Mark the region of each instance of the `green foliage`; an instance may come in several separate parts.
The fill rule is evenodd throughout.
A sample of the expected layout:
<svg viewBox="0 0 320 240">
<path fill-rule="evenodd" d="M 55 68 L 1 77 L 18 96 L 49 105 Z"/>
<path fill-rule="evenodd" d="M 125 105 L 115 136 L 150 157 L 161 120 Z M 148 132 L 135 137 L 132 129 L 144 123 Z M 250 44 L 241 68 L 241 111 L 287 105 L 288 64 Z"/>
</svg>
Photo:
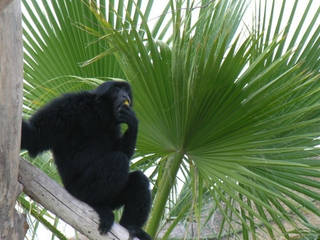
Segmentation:
<svg viewBox="0 0 320 240">
<path fill-rule="evenodd" d="M 96 78 L 105 78 L 109 77 L 120 78 L 124 76 L 118 64 L 113 56 L 107 56 L 98 63 L 93 63 L 86 67 L 79 66 L 89 58 L 92 58 L 102 52 L 107 47 L 97 43 L 97 37 L 89 34 L 76 26 L 82 24 L 99 30 L 99 26 L 94 16 L 86 6 L 80 1 L 61 1 L 57 0 L 49 1 L 23 0 L 23 27 L 25 55 L 24 76 L 25 82 L 24 87 L 25 113 L 29 113 L 30 108 L 35 109 L 42 105 L 46 102 L 62 93 L 92 88 L 92 87 L 98 84 Z"/>
<path fill-rule="evenodd" d="M 147 171 L 153 184 L 154 205 L 146 229 L 152 236 L 157 236 L 162 228 L 162 239 L 167 239 L 176 224 L 198 222 L 196 236 L 200 237 L 203 216 L 211 217 L 215 212 L 222 215 L 220 230 L 213 236 L 219 239 L 226 234 L 238 233 L 241 229 L 243 239 L 258 239 L 258 230 L 266 232 L 273 240 L 280 234 L 288 240 L 293 233 L 303 236 L 307 233 L 319 231 L 318 227 L 304 216 L 305 211 L 320 217 L 316 202 L 320 200 L 319 144 L 320 110 L 320 64 L 320 25 L 315 24 L 319 21 L 320 6 L 309 1 L 297 27 L 293 30 L 298 0 L 294 1 L 293 9 L 284 1 L 266 1 L 265 5 L 257 1 L 255 17 L 247 35 L 239 28 L 245 12 L 248 1 L 228 0 L 213 1 L 203 0 L 198 7 L 195 1 L 170 0 L 152 29 L 147 21 L 154 1 L 148 0 L 146 7 L 142 7 L 142 1 L 120 1 L 119 5 L 110 0 L 107 8 L 92 1 L 70 1 L 56 0 L 46 7 L 46 1 L 32 2 L 33 6 L 45 5 L 45 12 L 27 11 L 32 20 L 25 19 L 25 109 L 27 113 L 61 92 L 89 88 L 108 78 L 125 78 L 132 84 L 134 93 L 134 106 L 140 123 L 136 159 L 132 166 Z M 33 20 L 38 31 L 27 30 Z M 280 12 L 276 14 L 275 7 L 281 2 Z M 315 14 L 311 16 L 310 11 L 316 5 Z M 288 20 L 284 16 L 285 11 L 290 13 Z"/>
</svg>

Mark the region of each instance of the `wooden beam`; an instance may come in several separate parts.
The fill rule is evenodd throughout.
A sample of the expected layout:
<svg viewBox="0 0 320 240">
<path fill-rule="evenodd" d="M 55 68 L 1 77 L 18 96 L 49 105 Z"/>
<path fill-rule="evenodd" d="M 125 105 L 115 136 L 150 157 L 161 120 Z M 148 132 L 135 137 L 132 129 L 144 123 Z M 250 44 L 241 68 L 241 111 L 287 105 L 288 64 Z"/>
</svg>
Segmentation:
<svg viewBox="0 0 320 240">
<path fill-rule="evenodd" d="M 0 12 L 6 8 L 13 0 L 0 0 Z"/>
<path fill-rule="evenodd" d="M 18 176 L 20 143 L 21 116 L 22 96 L 23 57 L 22 44 L 21 9 L 20 0 L 9 1 L 7 0 L 0 0 L 0 240 L 23 240 L 25 233 L 24 225 L 25 219 L 15 211 L 15 207 L 16 199 L 22 188 L 17 180 Z"/>
</svg>

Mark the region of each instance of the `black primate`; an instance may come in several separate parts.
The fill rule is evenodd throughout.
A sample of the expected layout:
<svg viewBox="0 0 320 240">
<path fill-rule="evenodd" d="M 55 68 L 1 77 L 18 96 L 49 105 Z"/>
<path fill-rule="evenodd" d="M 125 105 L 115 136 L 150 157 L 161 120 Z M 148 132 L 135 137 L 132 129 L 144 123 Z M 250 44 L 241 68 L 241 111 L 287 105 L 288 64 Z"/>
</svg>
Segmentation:
<svg viewBox="0 0 320 240">
<path fill-rule="evenodd" d="M 101 234 L 108 233 L 114 221 L 113 210 L 124 206 L 123 212 L 120 224 L 127 228 L 132 235 L 144 240 L 152 239 L 141 228 L 146 221 L 150 210 L 151 200 L 148 179 L 141 171 L 129 172 L 129 162 L 134 152 L 137 137 L 138 121 L 132 108 L 132 97 L 129 83 L 119 81 L 108 81 L 93 90 L 67 94 L 55 99 L 35 113 L 28 121 L 22 120 L 22 132 L 21 149 L 27 149 L 30 155 L 34 156 L 45 150 L 51 150 L 64 185 L 67 190 L 75 197 L 87 203 L 98 213 L 100 220 L 99 230 Z M 129 126 L 122 136 L 120 129 L 120 123 L 125 123 Z"/>
</svg>

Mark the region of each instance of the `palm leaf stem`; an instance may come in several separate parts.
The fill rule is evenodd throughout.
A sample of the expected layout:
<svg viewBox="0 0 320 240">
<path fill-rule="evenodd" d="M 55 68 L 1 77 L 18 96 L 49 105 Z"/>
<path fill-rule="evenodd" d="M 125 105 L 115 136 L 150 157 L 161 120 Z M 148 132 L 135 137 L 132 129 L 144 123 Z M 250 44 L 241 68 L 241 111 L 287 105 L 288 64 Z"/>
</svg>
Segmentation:
<svg viewBox="0 0 320 240">
<path fill-rule="evenodd" d="M 159 229 L 160 222 L 165 210 L 167 200 L 173 185 L 174 185 L 175 179 L 180 166 L 184 156 L 184 154 L 181 150 L 180 152 L 172 153 L 168 158 L 164 168 L 164 173 L 160 181 L 156 195 L 153 204 L 154 209 L 151 214 L 147 223 L 146 227 L 146 231 L 154 238 L 157 233 L 157 229 Z"/>
</svg>

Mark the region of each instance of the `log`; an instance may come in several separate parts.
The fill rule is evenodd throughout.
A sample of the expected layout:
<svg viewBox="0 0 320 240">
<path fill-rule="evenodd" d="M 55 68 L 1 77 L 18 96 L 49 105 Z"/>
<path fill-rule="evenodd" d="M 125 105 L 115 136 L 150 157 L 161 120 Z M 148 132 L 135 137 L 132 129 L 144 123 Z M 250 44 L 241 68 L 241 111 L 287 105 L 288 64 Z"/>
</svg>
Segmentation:
<svg viewBox="0 0 320 240">
<path fill-rule="evenodd" d="M 0 0 L 0 240 L 20 240 L 24 239 L 25 233 L 24 223 L 25 219 L 15 211 L 15 207 L 16 199 L 22 188 L 18 182 L 19 159 L 21 123 L 22 90 L 23 62 L 22 39 L 21 14 L 20 0 L 8 1 L 4 0 Z"/>
<path fill-rule="evenodd" d="M 6 8 L 9 4 L 10 3 L 14 0 L 0 0 L 0 12 Z"/>
<path fill-rule="evenodd" d="M 129 234 L 125 228 L 118 224 L 114 224 L 110 232 L 106 235 L 100 235 L 97 229 L 99 221 L 98 216 L 92 208 L 83 202 L 76 199 L 72 196 L 61 186 L 49 177 L 42 171 L 23 159 L 20 159 L 19 182 L 24 186 L 24 192 L 31 198 L 42 205 L 46 209 L 53 213 L 87 237 L 92 240 L 106 240 L 110 239 L 115 240 L 125 240 L 130 239 Z M 136 237 L 135 240 L 139 240 Z"/>
</svg>

